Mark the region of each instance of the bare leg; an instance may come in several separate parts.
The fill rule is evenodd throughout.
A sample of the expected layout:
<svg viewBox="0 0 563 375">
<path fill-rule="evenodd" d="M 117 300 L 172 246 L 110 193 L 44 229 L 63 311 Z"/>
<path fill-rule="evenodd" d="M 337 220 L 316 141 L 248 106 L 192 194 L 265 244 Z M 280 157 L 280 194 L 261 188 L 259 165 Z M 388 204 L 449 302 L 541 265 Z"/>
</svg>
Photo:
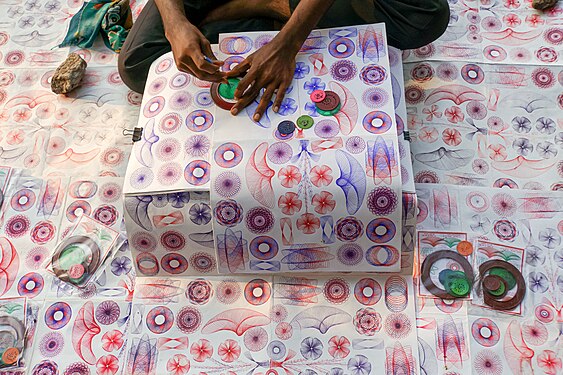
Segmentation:
<svg viewBox="0 0 563 375">
<path fill-rule="evenodd" d="M 203 25 L 208 23 L 226 20 L 246 19 L 248 18 L 263 17 L 272 18 L 285 23 L 291 15 L 289 0 L 275 0 L 271 1 L 267 0 L 233 0 L 210 11 L 201 23 Z"/>
</svg>

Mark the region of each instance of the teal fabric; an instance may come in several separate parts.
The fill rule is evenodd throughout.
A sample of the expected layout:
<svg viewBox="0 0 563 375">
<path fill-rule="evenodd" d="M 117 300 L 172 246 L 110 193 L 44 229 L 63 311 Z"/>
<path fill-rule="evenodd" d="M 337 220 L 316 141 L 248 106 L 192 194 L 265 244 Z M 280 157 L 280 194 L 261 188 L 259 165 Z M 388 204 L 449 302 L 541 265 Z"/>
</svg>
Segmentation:
<svg viewBox="0 0 563 375">
<path fill-rule="evenodd" d="M 59 47 L 74 46 L 85 48 L 90 48 L 99 34 L 101 33 L 105 45 L 116 52 L 119 52 L 127 36 L 129 30 L 122 26 L 125 21 L 122 17 L 123 14 L 129 14 L 130 10 L 125 10 L 121 9 L 122 5 L 116 0 L 94 0 L 96 1 L 85 2 L 79 11 L 75 14 L 71 20 L 67 34 L 65 38 Z"/>
<path fill-rule="evenodd" d="M 103 39 L 107 47 L 119 53 L 128 33 L 130 31 L 121 25 L 124 21 L 121 17 L 122 14 L 126 14 L 130 11 L 128 8 L 126 13 L 121 8 L 121 3 L 116 3 L 111 7 L 110 7 L 105 15 L 101 25 L 102 29 L 106 34 L 102 33 Z"/>
</svg>

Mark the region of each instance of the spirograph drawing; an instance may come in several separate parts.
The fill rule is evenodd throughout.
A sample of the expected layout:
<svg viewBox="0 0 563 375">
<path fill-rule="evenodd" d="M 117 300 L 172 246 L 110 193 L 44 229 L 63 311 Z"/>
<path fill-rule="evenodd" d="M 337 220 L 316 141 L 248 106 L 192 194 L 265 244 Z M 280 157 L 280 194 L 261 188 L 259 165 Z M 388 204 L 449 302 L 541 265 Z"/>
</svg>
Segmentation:
<svg viewBox="0 0 563 375">
<path fill-rule="evenodd" d="M 341 150 L 336 150 L 336 160 L 341 173 L 340 177 L 336 180 L 336 184 L 341 188 L 345 195 L 347 212 L 351 215 L 354 215 L 360 208 L 364 200 L 367 184 L 365 174 L 362 167 L 358 161 L 348 153 Z"/>
</svg>

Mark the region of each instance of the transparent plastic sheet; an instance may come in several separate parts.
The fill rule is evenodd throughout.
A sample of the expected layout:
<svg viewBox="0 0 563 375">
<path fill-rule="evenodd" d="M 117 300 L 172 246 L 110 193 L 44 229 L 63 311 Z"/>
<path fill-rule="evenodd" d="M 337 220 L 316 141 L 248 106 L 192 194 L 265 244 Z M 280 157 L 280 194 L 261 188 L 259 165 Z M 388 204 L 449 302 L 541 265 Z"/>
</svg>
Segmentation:
<svg viewBox="0 0 563 375">
<path fill-rule="evenodd" d="M 452 292 L 446 284 L 451 283 L 455 284 L 456 275 L 461 276 L 468 281 L 467 288 L 467 295 L 462 298 L 472 299 L 471 292 L 474 281 L 474 274 L 468 275 L 468 271 L 472 270 L 473 260 L 473 244 L 469 241 L 466 233 L 460 232 L 450 232 L 418 231 L 417 235 L 418 239 L 418 251 L 417 258 L 421 269 L 418 271 L 420 280 L 419 285 L 418 295 L 422 297 L 435 298 L 440 298 L 435 295 L 436 291 L 441 290 L 441 293 L 450 294 Z M 425 286 L 426 282 L 431 282 L 427 285 L 431 285 L 434 292 L 430 290 Z M 457 284 L 458 288 L 464 289 L 466 286 Z M 425 266 L 429 271 L 428 275 L 424 273 Z M 432 256 L 433 259 L 425 260 Z"/>
<path fill-rule="evenodd" d="M 13 375 L 26 373 L 28 363 L 32 353 L 30 349 L 33 343 L 39 305 L 35 302 L 23 297 L 16 297 L 12 298 L 0 298 L 0 374 L 4 375 L 7 374 Z"/>
<path fill-rule="evenodd" d="M 473 374 L 489 365 L 498 373 L 534 373 L 558 368 L 558 354 L 553 348 L 559 344 L 561 317 L 561 270 L 563 266 L 560 247 L 561 243 L 561 213 L 563 209 L 563 199 L 559 192 L 532 191 L 509 189 L 497 189 L 429 184 L 417 184 L 418 201 L 417 228 L 421 231 L 434 231 L 464 232 L 474 245 L 473 266 L 476 279 L 472 301 L 442 299 L 421 297 L 417 298 L 417 322 L 421 368 L 427 374 L 453 370 L 460 374 Z M 508 262 L 521 273 L 526 283 L 524 301 L 513 310 L 498 310 L 484 304 L 479 288 L 484 276 L 478 268 L 485 263 L 498 260 Z M 520 291 L 517 285 L 511 288 L 503 300 L 509 300 Z"/>
<path fill-rule="evenodd" d="M 104 269 L 107 263 L 124 242 L 124 238 L 116 231 L 87 216 L 83 215 L 74 227 L 67 235 L 63 237 L 48 258 L 45 267 L 49 272 L 62 281 L 72 286 L 80 289 L 85 287 L 89 281 L 96 279 Z"/>
</svg>

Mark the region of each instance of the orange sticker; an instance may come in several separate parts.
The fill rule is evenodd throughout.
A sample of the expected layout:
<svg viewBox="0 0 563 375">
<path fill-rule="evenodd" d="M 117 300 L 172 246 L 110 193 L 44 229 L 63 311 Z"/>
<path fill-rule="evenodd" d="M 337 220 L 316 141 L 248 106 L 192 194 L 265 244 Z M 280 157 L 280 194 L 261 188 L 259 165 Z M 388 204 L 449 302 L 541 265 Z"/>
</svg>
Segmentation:
<svg viewBox="0 0 563 375">
<path fill-rule="evenodd" d="M 472 254 L 473 252 L 473 246 L 471 242 L 467 241 L 460 241 L 457 245 L 457 249 L 458 253 L 464 256 L 468 256 Z"/>
<path fill-rule="evenodd" d="M 73 279 L 77 279 L 81 277 L 84 274 L 85 270 L 84 266 L 81 264 L 74 264 L 76 265 L 72 265 L 68 271 L 68 276 Z"/>
<path fill-rule="evenodd" d="M 10 347 L 5 350 L 2 356 L 2 361 L 6 364 L 10 364 L 8 365 L 14 364 L 17 360 L 19 356 L 19 351 L 18 349 L 14 347 Z"/>
</svg>

